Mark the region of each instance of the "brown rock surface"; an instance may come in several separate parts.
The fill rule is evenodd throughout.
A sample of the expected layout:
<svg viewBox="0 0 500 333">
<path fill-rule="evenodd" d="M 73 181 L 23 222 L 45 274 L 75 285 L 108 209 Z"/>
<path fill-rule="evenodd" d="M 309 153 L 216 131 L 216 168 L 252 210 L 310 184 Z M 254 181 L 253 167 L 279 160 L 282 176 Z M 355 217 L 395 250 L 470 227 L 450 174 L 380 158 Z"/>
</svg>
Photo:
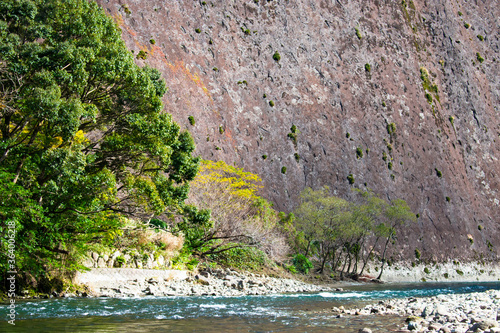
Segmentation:
<svg viewBox="0 0 500 333">
<path fill-rule="evenodd" d="M 170 90 L 164 100 L 167 109 L 182 126 L 189 129 L 196 140 L 199 154 L 208 159 L 221 159 L 261 175 L 266 187 L 263 195 L 275 202 L 277 209 L 288 211 L 294 208 L 300 191 L 306 186 L 315 188 L 328 184 L 338 196 L 348 197 L 352 187 L 369 188 L 389 199 L 404 198 L 421 218 L 399 238 L 407 256 L 412 257 L 415 247 L 428 259 L 498 257 L 499 229 L 500 124 L 499 120 L 500 90 L 499 24 L 500 8 L 496 0 L 472 1 L 421 0 L 327 1 L 285 0 L 275 1 L 176 1 L 100 0 L 99 2 L 121 27 L 127 46 L 137 54 L 141 49 L 148 52 L 148 59 L 137 61 L 161 69 Z M 299 130 L 296 145 L 287 136 L 293 123 Z M 351 173 L 356 182 L 351 186 L 346 178 Z M 191 114 L 197 123 L 192 127 L 187 119 Z M 388 131 L 387 124 L 395 123 L 395 132 Z M 357 158 L 357 147 L 363 151 L 363 158 Z M 278 62 L 272 58 L 276 51 L 281 55 Z M 424 72 L 429 72 L 428 81 L 421 80 Z M 280 173 L 283 166 L 287 167 L 286 174 Z"/>
</svg>

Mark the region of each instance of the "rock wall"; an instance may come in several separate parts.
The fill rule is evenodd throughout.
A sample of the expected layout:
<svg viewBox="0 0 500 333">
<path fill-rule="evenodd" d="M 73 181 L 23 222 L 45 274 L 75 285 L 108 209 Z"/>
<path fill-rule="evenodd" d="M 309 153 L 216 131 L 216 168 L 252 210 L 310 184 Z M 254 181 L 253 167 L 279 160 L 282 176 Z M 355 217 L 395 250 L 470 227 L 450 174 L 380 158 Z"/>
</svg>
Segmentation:
<svg viewBox="0 0 500 333">
<path fill-rule="evenodd" d="M 225 161 L 259 174 L 265 182 L 264 196 L 273 201 L 277 209 L 289 211 L 296 206 L 299 192 L 306 186 L 316 188 L 327 184 L 337 196 L 350 197 L 352 188 L 370 189 L 387 199 L 404 198 L 419 217 L 418 222 L 398 237 L 404 251 L 393 254 L 394 258 L 412 257 L 416 247 L 428 260 L 498 258 L 499 230 L 500 122 L 499 27 L 500 8 L 495 0 L 472 1 L 384 0 L 363 1 L 333 0 L 226 1 L 98 0 L 120 26 L 127 45 L 137 56 L 141 50 L 148 56 L 137 63 L 155 67 L 162 71 L 170 91 L 164 99 L 166 108 L 183 127 L 189 129 L 197 142 L 197 152 L 204 158 Z M 188 116 L 194 117 L 195 125 L 190 124 Z M 292 124 L 299 130 L 292 134 Z"/>
</svg>

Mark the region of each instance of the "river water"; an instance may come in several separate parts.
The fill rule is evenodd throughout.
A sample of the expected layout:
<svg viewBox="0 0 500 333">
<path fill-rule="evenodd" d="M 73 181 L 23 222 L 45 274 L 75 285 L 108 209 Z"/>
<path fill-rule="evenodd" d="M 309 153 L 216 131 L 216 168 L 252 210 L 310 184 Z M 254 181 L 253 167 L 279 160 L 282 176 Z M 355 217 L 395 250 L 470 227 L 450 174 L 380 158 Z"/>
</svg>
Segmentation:
<svg viewBox="0 0 500 333">
<path fill-rule="evenodd" d="M 6 304 L 0 305 L 0 332 L 146 332 L 212 332 L 216 333 L 229 332 L 324 332 L 343 333 L 356 332 L 363 327 L 369 327 L 374 332 L 388 332 L 397 330 L 404 324 L 404 318 L 396 316 L 348 316 L 336 319 L 329 310 L 334 306 L 359 307 L 389 298 L 434 296 L 438 294 L 465 293 L 493 289 L 500 290 L 500 282 L 485 283 L 432 283 L 410 284 L 356 285 L 346 286 L 343 292 L 325 292 L 310 294 L 293 294 L 258 296 L 226 297 L 158 297 L 126 298 L 73 298 L 17 301 L 17 314 L 15 327 L 6 323 Z"/>
</svg>

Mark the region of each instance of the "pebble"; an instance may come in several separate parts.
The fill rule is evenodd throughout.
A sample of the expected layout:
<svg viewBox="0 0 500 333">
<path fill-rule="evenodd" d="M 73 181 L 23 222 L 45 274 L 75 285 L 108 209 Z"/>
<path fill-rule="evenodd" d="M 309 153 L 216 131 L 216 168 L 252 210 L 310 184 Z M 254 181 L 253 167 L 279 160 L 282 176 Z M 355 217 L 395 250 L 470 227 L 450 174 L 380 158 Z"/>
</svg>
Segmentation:
<svg viewBox="0 0 500 333">
<path fill-rule="evenodd" d="M 452 333 L 467 333 L 471 332 L 500 333 L 500 325 L 498 315 L 500 304 L 498 300 L 500 296 L 500 291 L 494 290 L 484 292 L 461 294 L 438 295 L 434 297 L 394 299 L 366 306 L 362 309 L 345 309 L 341 307 L 332 309 L 333 315 L 345 314 L 368 315 L 397 315 L 406 317 L 406 323 L 401 327 L 401 331 Z"/>
<path fill-rule="evenodd" d="M 146 280 L 134 279 L 118 286 L 114 286 L 104 287 L 94 293 L 94 296 L 109 297 L 136 297 L 148 295 L 157 296 L 200 296 L 205 295 L 228 296 L 257 295 L 288 293 L 307 292 L 333 291 L 334 289 L 324 286 L 310 284 L 295 280 L 283 278 L 277 278 L 258 275 L 259 274 L 237 272 L 226 269 L 213 269 L 209 272 L 205 271 L 181 281 L 168 281 L 152 278 Z"/>
</svg>

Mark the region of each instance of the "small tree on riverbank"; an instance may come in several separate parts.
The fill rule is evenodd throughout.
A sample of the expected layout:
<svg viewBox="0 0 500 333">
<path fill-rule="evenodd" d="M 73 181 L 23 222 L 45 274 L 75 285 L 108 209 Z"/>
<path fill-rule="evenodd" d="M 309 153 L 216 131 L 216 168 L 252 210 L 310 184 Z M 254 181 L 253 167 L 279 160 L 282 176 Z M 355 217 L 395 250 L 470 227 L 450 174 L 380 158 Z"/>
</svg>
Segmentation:
<svg viewBox="0 0 500 333">
<path fill-rule="evenodd" d="M 301 195 L 301 203 L 294 211 L 296 231 L 302 234 L 304 242 L 298 248 L 304 255 L 316 257 L 319 262 L 318 272 L 323 272 L 326 262 L 330 261 L 333 271 L 339 270 L 342 278 L 344 274 L 356 276 L 363 273 L 367 264 L 377 248 L 382 252 L 380 278 L 383 272 L 386 252 L 391 242 L 395 241 L 397 230 L 406 223 L 414 221 L 415 217 L 404 200 L 395 200 L 389 203 L 378 197 L 372 192 L 357 191 L 357 197 L 355 202 L 349 202 L 329 194 L 329 187 L 324 187 L 316 191 L 306 187 Z M 362 264 L 361 270 L 359 266 L 360 260 Z M 380 240 L 386 240 L 381 245 Z"/>
</svg>

